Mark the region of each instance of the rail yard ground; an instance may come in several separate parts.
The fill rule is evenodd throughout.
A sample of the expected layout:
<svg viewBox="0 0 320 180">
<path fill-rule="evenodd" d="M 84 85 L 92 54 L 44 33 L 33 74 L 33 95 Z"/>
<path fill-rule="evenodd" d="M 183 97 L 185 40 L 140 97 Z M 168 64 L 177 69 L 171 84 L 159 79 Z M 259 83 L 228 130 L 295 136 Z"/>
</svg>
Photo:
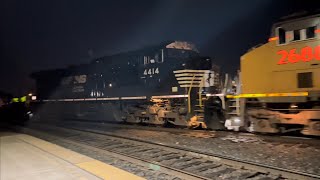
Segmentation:
<svg viewBox="0 0 320 180">
<path fill-rule="evenodd" d="M 195 131 L 190 130 L 189 132 L 171 132 L 153 131 L 138 129 L 121 129 L 108 128 L 108 124 L 104 126 L 84 127 L 79 126 L 80 129 L 95 130 L 98 132 L 105 132 L 117 135 L 140 139 L 157 143 L 184 147 L 203 152 L 207 152 L 231 157 L 244 160 L 256 162 L 288 169 L 296 170 L 311 173 L 320 174 L 320 155 L 320 144 L 319 139 L 312 139 L 300 137 L 283 137 L 256 135 L 247 133 L 243 134 L 239 133 L 211 132 Z"/>
<path fill-rule="evenodd" d="M 58 123 L 54 126 L 37 122 L 29 123 L 28 129 L 22 128 L 25 132 L 53 142 L 70 149 L 84 153 L 88 156 L 100 156 L 101 160 L 105 159 L 106 162 L 148 179 L 172 179 L 176 178 L 187 179 L 191 177 L 178 176 L 174 173 L 166 173 L 162 169 L 168 168 L 155 165 L 151 165 L 146 167 L 142 164 L 138 165 L 132 162 L 127 162 L 116 157 L 111 158 L 98 153 L 99 147 L 94 151 L 90 151 L 76 143 L 70 143 L 63 141 L 58 138 L 47 138 L 50 136 L 44 136 L 43 132 L 51 134 L 53 132 L 66 138 L 73 141 L 72 136 L 78 136 L 80 133 L 65 135 L 66 131 L 74 131 L 81 130 L 80 134 L 87 133 L 91 140 L 98 144 L 103 144 L 105 141 L 108 146 L 108 136 L 122 137 L 140 141 L 144 143 L 152 142 L 154 146 L 161 145 L 180 148 L 189 152 L 195 157 L 200 154 L 200 159 L 206 154 L 230 158 L 241 161 L 254 163 L 295 172 L 299 172 L 314 175 L 314 179 L 320 177 L 320 169 L 319 158 L 320 146 L 319 139 L 300 137 L 293 137 L 257 135 L 246 133 L 237 133 L 213 131 L 194 131 L 183 129 L 162 128 L 113 124 L 73 122 Z M 256 179 L 263 179 L 267 177 L 271 179 L 277 178 L 274 173 L 268 176 L 263 175 L 257 175 Z M 237 179 L 244 179 L 245 175 L 250 176 L 252 172 L 245 174 L 241 172 Z M 44 127 L 51 128 L 65 129 L 63 133 L 59 130 L 53 130 L 43 129 Z M 221 179 L 229 179 L 234 176 L 229 177 L 222 174 L 218 176 Z M 167 154 L 158 156 L 158 164 L 162 161 L 161 157 L 166 158 Z M 220 168 L 230 171 L 238 172 L 238 170 L 229 169 L 225 167 Z M 200 168 L 196 161 L 194 169 Z M 90 143 L 85 146 L 98 146 Z M 157 158 L 152 160 L 157 164 Z M 154 169 L 160 169 L 163 171 L 154 171 Z M 168 159 L 175 159 L 176 157 L 170 157 Z M 211 177 L 204 175 L 200 177 Z M 212 171 L 210 175 L 215 175 Z M 173 153 L 178 156 L 181 155 Z"/>
</svg>

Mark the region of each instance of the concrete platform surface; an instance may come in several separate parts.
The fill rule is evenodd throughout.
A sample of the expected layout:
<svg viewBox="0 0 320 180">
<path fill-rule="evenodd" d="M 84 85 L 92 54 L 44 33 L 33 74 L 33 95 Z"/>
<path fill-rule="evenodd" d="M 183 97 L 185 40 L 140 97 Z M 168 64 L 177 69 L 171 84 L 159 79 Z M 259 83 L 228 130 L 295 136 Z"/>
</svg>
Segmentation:
<svg viewBox="0 0 320 180">
<path fill-rule="evenodd" d="M 19 134 L 7 133 L 5 134 L 1 134 L 0 141 L 0 180 L 44 180 L 42 179 L 50 180 L 94 180 L 98 179 L 123 180 L 142 180 L 143 178 L 137 176 L 102 162 L 80 154 L 40 139 L 24 134 Z"/>
</svg>

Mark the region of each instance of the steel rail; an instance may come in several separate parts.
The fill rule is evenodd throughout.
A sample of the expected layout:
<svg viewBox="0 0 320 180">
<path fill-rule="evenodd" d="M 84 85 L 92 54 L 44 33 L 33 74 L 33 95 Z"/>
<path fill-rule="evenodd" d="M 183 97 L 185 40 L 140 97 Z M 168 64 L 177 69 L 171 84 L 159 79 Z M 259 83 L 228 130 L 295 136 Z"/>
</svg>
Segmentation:
<svg viewBox="0 0 320 180">
<path fill-rule="evenodd" d="M 108 153 L 112 156 L 132 163 L 146 166 L 145 163 L 149 164 L 150 165 L 155 165 L 161 167 L 162 171 L 168 172 L 171 175 L 173 175 L 183 179 L 194 180 L 211 180 L 211 178 L 209 178 L 192 173 L 182 170 L 165 165 L 164 165 L 160 163 L 145 159 L 137 157 L 137 156 L 127 154 L 116 150 L 108 149 L 102 149 L 97 146 L 87 143 L 87 141 L 83 141 L 79 142 L 67 139 L 62 139 L 57 135 L 53 135 L 49 133 L 45 132 L 41 132 L 42 134 L 46 134 L 46 136 L 55 137 L 55 139 L 59 139 L 60 141 L 79 146 L 85 147 L 89 149 L 93 149 L 103 151 L 104 153 Z M 31 128 L 29 128 L 30 129 L 33 131 L 38 131 L 39 133 L 39 130 L 35 130 Z M 23 129 L 29 129 L 27 128 L 26 128 Z"/>
<path fill-rule="evenodd" d="M 229 165 L 242 167 L 253 170 L 266 173 L 266 174 L 270 173 L 276 175 L 280 175 L 280 176 L 285 178 L 302 179 L 320 179 L 320 175 L 314 174 L 282 168 L 265 164 L 258 163 L 250 161 L 244 160 L 212 153 L 198 151 L 198 150 L 191 149 L 177 146 L 166 145 L 144 140 L 127 137 L 112 134 L 95 130 L 82 129 L 70 127 L 67 127 L 59 126 L 60 128 L 76 130 L 77 131 L 90 133 L 108 136 L 123 139 L 142 143 L 151 144 L 157 146 L 168 148 L 172 150 L 176 150 L 191 154 L 195 156 L 214 159 L 219 160 L 219 161 Z"/>
</svg>

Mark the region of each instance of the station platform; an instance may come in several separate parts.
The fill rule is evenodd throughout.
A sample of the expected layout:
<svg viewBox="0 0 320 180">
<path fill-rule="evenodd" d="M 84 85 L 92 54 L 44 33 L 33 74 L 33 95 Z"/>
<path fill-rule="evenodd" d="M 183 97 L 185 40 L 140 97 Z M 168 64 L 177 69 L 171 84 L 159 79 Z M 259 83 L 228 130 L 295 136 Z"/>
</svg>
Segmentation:
<svg viewBox="0 0 320 180">
<path fill-rule="evenodd" d="M 51 143 L 28 135 L 8 132 L 0 132 L 0 180 L 40 180 L 44 179 L 49 180 L 94 180 L 98 179 L 117 180 L 143 180 L 144 178 L 135 175 L 102 162 Z"/>
</svg>

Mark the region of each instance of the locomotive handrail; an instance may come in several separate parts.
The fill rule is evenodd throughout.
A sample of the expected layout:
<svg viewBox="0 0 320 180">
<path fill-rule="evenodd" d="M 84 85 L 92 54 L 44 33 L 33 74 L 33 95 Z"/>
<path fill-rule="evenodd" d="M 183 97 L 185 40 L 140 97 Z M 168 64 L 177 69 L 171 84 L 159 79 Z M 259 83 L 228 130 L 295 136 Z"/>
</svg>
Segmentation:
<svg viewBox="0 0 320 180">
<path fill-rule="evenodd" d="M 204 79 L 203 77 L 200 83 L 199 91 L 198 95 L 199 97 L 198 96 L 199 100 L 199 105 L 201 108 L 202 104 L 202 95 L 201 97 L 202 93 L 201 91 L 203 90 L 203 83 Z"/>
<path fill-rule="evenodd" d="M 188 91 L 188 113 L 191 113 L 191 100 L 190 95 L 193 83 L 195 76 L 195 74 L 194 74 L 192 79 L 191 84 Z"/>
</svg>

